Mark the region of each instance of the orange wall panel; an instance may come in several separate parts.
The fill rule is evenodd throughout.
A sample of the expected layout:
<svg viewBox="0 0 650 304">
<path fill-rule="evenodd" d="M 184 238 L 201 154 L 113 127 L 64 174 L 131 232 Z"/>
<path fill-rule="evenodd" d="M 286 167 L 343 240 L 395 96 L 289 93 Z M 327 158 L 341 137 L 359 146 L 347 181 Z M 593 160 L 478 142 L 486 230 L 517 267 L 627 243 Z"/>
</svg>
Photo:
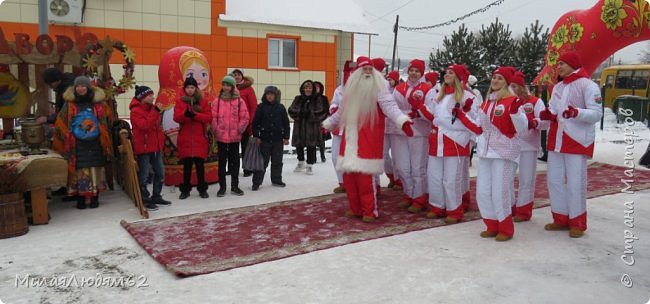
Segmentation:
<svg viewBox="0 0 650 304">
<path fill-rule="evenodd" d="M 228 52 L 224 52 L 219 51 L 215 52 L 212 52 L 212 57 L 211 64 L 214 66 L 220 66 L 227 67 L 228 65 Z"/>
<path fill-rule="evenodd" d="M 314 48 L 314 44 L 310 42 L 307 42 L 301 41 L 300 46 L 300 54 L 304 56 L 313 56 Z"/>
<path fill-rule="evenodd" d="M 256 53 L 252 53 L 246 52 L 247 53 L 243 53 L 242 62 L 242 63 L 241 67 L 250 68 L 257 68 L 260 66 L 258 60 L 257 54 Z"/>
<path fill-rule="evenodd" d="M 227 64 L 230 66 L 237 67 L 241 67 L 243 64 L 243 57 L 242 53 L 240 53 L 228 52 L 227 57 Z"/>
<path fill-rule="evenodd" d="M 203 51 L 209 51 L 211 48 L 211 40 L 209 36 L 201 35 L 195 35 L 194 42 L 194 47 L 195 47 Z"/>
<path fill-rule="evenodd" d="M 266 54 L 257 54 L 257 58 L 258 68 L 260 69 L 264 69 L 268 67 L 268 55 Z"/>
<path fill-rule="evenodd" d="M 161 33 L 159 32 L 148 31 L 144 31 L 142 39 L 142 47 L 159 48 L 161 45 Z"/>
<path fill-rule="evenodd" d="M 133 47 L 143 47 L 147 46 L 143 44 L 143 35 L 142 31 L 125 31 L 124 34 L 124 40 L 127 41 L 128 45 L 132 46 Z M 97 37 L 101 40 L 103 38 L 101 37 Z"/>
<path fill-rule="evenodd" d="M 312 69 L 315 70 L 325 71 L 326 67 L 326 57 L 313 57 L 313 64 Z"/>
<path fill-rule="evenodd" d="M 227 43 L 226 41 L 227 46 L 227 50 L 230 52 L 241 53 L 243 50 L 243 41 L 242 37 L 227 37 Z"/>
<path fill-rule="evenodd" d="M 226 37 L 216 36 L 218 37 L 212 36 L 210 39 L 210 43 L 212 51 L 227 51 L 227 41 Z"/>
<path fill-rule="evenodd" d="M 261 39 L 255 38 L 243 37 L 242 40 L 243 52 L 248 52 L 257 53 L 258 43 L 258 41 Z"/>
<path fill-rule="evenodd" d="M 151 62 L 157 61 L 160 62 L 161 50 L 158 48 L 153 48 L 143 47 L 142 49 L 142 53 L 137 55 L 136 56 L 136 62 L 142 61 Z"/>
<path fill-rule="evenodd" d="M 299 56 L 298 63 L 298 68 L 301 70 L 312 70 L 313 68 L 313 57 L 309 56 Z"/>
<path fill-rule="evenodd" d="M 169 49 L 174 47 L 179 46 L 178 41 L 178 34 L 176 33 L 172 33 L 162 32 L 161 35 L 161 48 L 165 49 Z"/>
<path fill-rule="evenodd" d="M 195 42 L 194 35 L 180 34 L 177 35 L 178 39 L 178 46 L 195 46 Z"/>
</svg>

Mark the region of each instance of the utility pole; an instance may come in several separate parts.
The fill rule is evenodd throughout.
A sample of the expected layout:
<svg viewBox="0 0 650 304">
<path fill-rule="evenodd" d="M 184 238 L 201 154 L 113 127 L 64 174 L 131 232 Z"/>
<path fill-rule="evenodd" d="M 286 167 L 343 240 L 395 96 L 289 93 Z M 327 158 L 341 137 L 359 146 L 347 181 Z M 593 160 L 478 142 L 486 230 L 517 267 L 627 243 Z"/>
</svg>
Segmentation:
<svg viewBox="0 0 650 304">
<path fill-rule="evenodd" d="M 391 66 L 391 70 L 395 70 L 395 63 L 396 49 L 397 37 L 398 31 L 399 15 L 396 16 L 396 21 L 394 27 L 394 41 L 392 57 Z"/>
</svg>

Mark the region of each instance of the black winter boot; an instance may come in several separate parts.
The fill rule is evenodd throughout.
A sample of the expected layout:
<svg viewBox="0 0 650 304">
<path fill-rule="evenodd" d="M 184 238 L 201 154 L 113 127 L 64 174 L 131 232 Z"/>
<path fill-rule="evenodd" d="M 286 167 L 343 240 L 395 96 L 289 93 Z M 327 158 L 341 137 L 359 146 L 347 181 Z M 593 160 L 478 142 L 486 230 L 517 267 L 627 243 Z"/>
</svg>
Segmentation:
<svg viewBox="0 0 650 304">
<path fill-rule="evenodd" d="M 91 201 L 89 207 L 92 208 L 97 208 L 99 204 L 98 199 L 98 194 L 94 196 L 91 199 Z"/>
<path fill-rule="evenodd" d="M 86 209 L 87 206 L 85 200 L 87 199 L 83 196 L 76 196 L 77 205 L 77 209 Z"/>
</svg>

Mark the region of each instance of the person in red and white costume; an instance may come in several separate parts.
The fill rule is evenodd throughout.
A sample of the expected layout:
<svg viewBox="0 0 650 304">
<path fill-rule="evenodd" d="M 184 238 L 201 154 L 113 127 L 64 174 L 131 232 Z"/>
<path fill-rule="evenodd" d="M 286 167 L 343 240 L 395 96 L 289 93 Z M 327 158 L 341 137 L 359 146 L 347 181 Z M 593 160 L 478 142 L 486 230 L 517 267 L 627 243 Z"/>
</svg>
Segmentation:
<svg viewBox="0 0 650 304">
<path fill-rule="evenodd" d="M 403 184 L 404 200 L 398 205 L 402 208 L 408 208 L 409 212 L 416 213 L 421 211 L 426 207 L 428 200 L 426 178 L 428 135 L 431 129 L 431 123 L 424 118 L 419 116 L 417 111 L 409 104 L 416 101 L 422 103 L 431 86 L 422 80 L 425 66 L 424 60 L 414 59 L 408 65 L 408 79 L 396 87 L 393 93 L 394 102 L 404 114 L 408 114 L 414 121 L 414 137 L 406 137 L 404 132 L 398 128 L 389 124 L 387 132 L 390 142 L 396 172 Z"/>
<path fill-rule="evenodd" d="M 361 56 L 357 60 L 357 68 L 350 76 L 344 88 L 343 99 L 339 110 L 323 122 L 323 127 L 329 130 L 340 127 L 344 130 L 336 168 L 343 172 L 343 181 L 349 203 L 350 210 L 345 213 L 347 217 L 361 217 L 364 222 L 374 222 L 379 215 L 376 190 L 377 180 L 374 176 L 383 172 L 383 142 L 386 116 L 408 135 L 413 135 L 412 121 L 396 106 L 387 90 L 384 77 L 373 67 L 370 58 Z"/>
<path fill-rule="evenodd" d="M 332 156 L 331 158 L 333 166 L 336 172 L 338 183 L 339 185 L 333 189 L 333 193 L 345 193 L 346 191 L 343 182 L 343 176 L 342 172 L 336 169 L 336 165 L 338 158 L 340 146 L 342 139 L 343 130 L 338 128 L 331 131 L 332 137 L 332 141 L 331 146 Z M 343 70 L 342 84 L 335 89 L 329 108 L 330 115 L 334 115 L 339 110 L 341 102 L 343 98 L 343 89 L 351 73 L 353 72 L 355 63 L 351 60 L 347 60 L 344 65 Z"/>
<path fill-rule="evenodd" d="M 389 180 L 389 183 L 387 187 L 396 190 L 402 190 L 401 182 L 400 181 L 399 176 L 396 176 L 394 170 L 394 165 L 393 160 L 391 154 L 391 147 L 389 137 L 385 135 L 384 140 L 384 169 L 385 173 Z M 389 84 L 388 90 L 392 97 L 392 95 L 396 87 L 400 82 L 400 76 L 398 71 L 390 71 L 386 77 Z M 386 131 L 388 131 L 388 127 L 386 127 Z"/>
<path fill-rule="evenodd" d="M 514 74 L 510 87 L 513 92 L 522 102 L 521 107 L 526 115 L 528 120 L 528 130 L 517 134 L 520 141 L 520 156 L 518 168 L 519 172 L 518 177 L 518 195 L 512 211 L 514 222 L 530 221 L 532 214 L 536 179 L 537 157 L 541 142 L 541 135 L 540 131 L 548 128 L 550 122 L 539 120 L 539 113 L 545 109 L 545 104 L 543 100 L 537 97 L 531 96 L 526 86 L 525 76 L 522 72 L 518 71 Z"/>
<path fill-rule="evenodd" d="M 463 158 L 464 162 L 463 167 L 463 175 L 461 187 L 463 195 L 462 198 L 462 203 L 466 212 L 469 210 L 471 205 L 469 169 L 472 164 L 473 152 L 474 154 L 476 143 L 476 135 L 472 134 L 470 141 L 470 154 L 469 158 Z M 474 75 L 468 75 L 467 82 L 466 90 L 471 91 L 474 95 L 474 101 L 471 107 L 473 112 L 477 113 L 481 104 L 483 103 L 483 98 L 480 91 L 474 87 L 474 86 L 478 80 Z M 469 74 L 469 71 L 466 72 Z"/>
<path fill-rule="evenodd" d="M 549 107 L 540 113 L 540 118 L 551 122 L 547 141 L 548 159 L 547 177 L 553 222 L 545 226 L 545 230 L 569 230 L 570 237 L 582 237 L 587 227 L 586 200 L 587 178 L 587 160 L 593 156 L 595 135 L 595 128 L 594 124 L 602 118 L 602 99 L 598 85 L 589 79 L 589 75 L 583 70 L 579 55 L 575 52 L 566 52 L 559 57 L 557 67 L 559 75 L 563 80 L 554 86 L 549 103 Z"/>
<path fill-rule="evenodd" d="M 424 74 L 425 81 L 433 88 L 426 94 L 429 95 L 437 96 L 441 89 L 441 86 L 439 82 L 439 73 L 435 71 L 431 71 Z"/>
<path fill-rule="evenodd" d="M 475 123 L 462 109 L 455 108 L 456 118 L 477 135 L 477 154 L 480 159 L 477 180 L 477 200 L 480 212 L 487 229 L 480 233 L 481 237 L 496 237 L 496 241 L 506 241 L 511 239 L 514 234 L 514 226 L 512 218 L 512 202 L 514 198 L 514 178 L 520 151 L 520 142 L 516 135 L 527 130 L 528 126 L 527 117 L 520 107 L 522 103 L 518 98 L 512 95 L 508 88 L 516 70 L 511 67 L 501 66 L 493 72 L 490 88 L 486 99 L 481 106 Z"/>
<path fill-rule="evenodd" d="M 475 97 L 472 92 L 465 89 L 466 80 L 469 75 L 467 68 L 463 65 L 455 64 L 447 68 L 439 94 L 433 98 L 427 98 L 427 109 L 416 106 L 423 116 L 431 118 L 433 125 L 429 137 L 428 163 L 427 174 L 430 211 L 426 214 L 427 218 L 438 218 L 445 217 L 445 223 L 452 224 L 459 222 L 463 218 L 464 208 L 462 203 L 463 189 L 463 178 L 468 179 L 468 174 L 464 174 L 463 170 L 468 162 L 471 148 L 470 144 L 473 134 L 464 124 L 454 118 L 454 109 L 459 109 L 472 119 L 476 119 L 477 111 L 473 106 Z M 429 109 L 432 117 L 422 112 Z"/>
</svg>

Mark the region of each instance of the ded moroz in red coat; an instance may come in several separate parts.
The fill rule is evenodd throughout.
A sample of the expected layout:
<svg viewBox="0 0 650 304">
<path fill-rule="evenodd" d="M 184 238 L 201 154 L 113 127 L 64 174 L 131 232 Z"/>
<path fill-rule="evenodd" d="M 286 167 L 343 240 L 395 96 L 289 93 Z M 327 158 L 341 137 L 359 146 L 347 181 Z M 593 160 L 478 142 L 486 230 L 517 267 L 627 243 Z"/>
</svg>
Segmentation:
<svg viewBox="0 0 650 304">
<path fill-rule="evenodd" d="M 129 106 L 130 110 L 130 119 L 132 127 L 133 139 L 133 147 L 135 155 L 158 152 L 162 151 L 164 144 L 164 135 L 161 124 L 161 114 L 157 107 L 151 104 L 143 103 L 134 98 L 133 99 Z"/>
<path fill-rule="evenodd" d="M 177 141 L 178 155 L 179 159 L 190 157 L 194 157 L 206 159 L 208 151 L 208 139 L 206 135 L 207 128 L 211 120 L 211 114 L 209 104 L 205 99 L 201 98 L 198 106 L 202 112 L 194 111 L 196 115 L 191 118 L 185 116 L 185 111 L 190 107 L 188 97 L 184 95 L 175 103 L 173 119 L 180 125 Z"/>
<path fill-rule="evenodd" d="M 384 169 L 383 153 L 384 135 L 386 117 L 392 121 L 400 128 L 409 119 L 395 104 L 391 95 L 385 87 L 384 87 L 378 97 L 377 104 L 377 116 L 374 122 L 369 121 L 361 126 L 355 125 L 343 125 L 341 115 L 343 111 L 337 111 L 331 116 L 323 122 L 323 126 L 330 131 L 338 126 L 342 126 L 343 134 L 336 169 L 342 172 L 355 172 L 373 175 L 382 173 Z M 343 102 L 355 102 L 353 100 Z"/>
</svg>

